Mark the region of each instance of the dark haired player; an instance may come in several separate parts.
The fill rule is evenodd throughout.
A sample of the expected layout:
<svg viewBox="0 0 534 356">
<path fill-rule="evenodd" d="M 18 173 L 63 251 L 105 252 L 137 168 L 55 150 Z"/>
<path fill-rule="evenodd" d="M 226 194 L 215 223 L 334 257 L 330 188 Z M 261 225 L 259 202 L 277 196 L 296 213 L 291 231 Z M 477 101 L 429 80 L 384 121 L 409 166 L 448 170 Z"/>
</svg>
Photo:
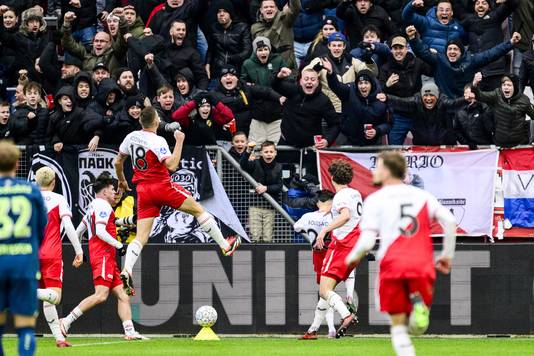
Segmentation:
<svg viewBox="0 0 534 356">
<path fill-rule="evenodd" d="M 125 247 L 116 238 L 116 229 L 114 212 L 111 205 L 115 200 L 116 192 L 114 188 L 114 179 L 106 172 L 97 177 L 93 185 L 94 192 L 96 196 L 89 206 L 86 214 L 76 231 L 80 237 L 88 229 L 90 261 L 93 273 L 94 293 L 80 302 L 66 317 L 60 320 L 61 331 L 65 337 L 73 322 L 95 306 L 106 301 L 110 291 L 116 296 L 118 303 L 118 314 L 122 322 L 125 334 L 124 340 L 142 340 L 147 338 L 136 332 L 132 320 L 130 299 L 123 289 L 119 271 L 116 260 L 116 249 L 121 250 Z"/>
<path fill-rule="evenodd" d="M 408 333 L 419 335 L 425 332 L 429 324 L 429 308 L 432 302 L 434 281 L 436 277 L 435 269 L 445 274 L 450 273 L 451 261 L 454 254 L 456 234 L 456 222 L 454 216 L 430 194 L 418 188 L 403 183 L 406 173 L 406 162 L 401 153 L 390 151 L 379 154 L 376 170 L 373 173 L 373 183 L 382 186 L 380 190 L 368 196 L 364 206 L 360 227 L 361 235 L 354 249 L 347 258 L 346 263 L 352 266 L 358 263 L 361 259 L 375 244 L 376 238 L 380 236 L 380 245 L 377 258 L 380 262 L 380 271 L 377 282 L 380 311 L 390 314 L 392 344 L 397 356 L 415 356 L 415 351 Z M 430 222 L 434 219 L 438 220 L 444 229 L 443 249 L 435 265 L 434 260 L 432 239 L 430 235 Z"/>
<path fill-rule="evenodd" d="M 359 236 L 359 224 L 362 206 L 362 197 L 358 191 L 348 186 L 353 177 L 353 171 L 351 166 L 348 162 L 341 160 L 334 160 L 328 169 L 336 192 L 332 205 L 332 210 L 333 219 L 330 224 L 322 229 L 316 239 L 316 248 L 320 249 L 324 248 L 325 238 L 330 232 L 332 240 L 323 262 L 320 283 L 320 300 L 317 307 L 323 309 L 330 306 L 342 316 L 342 324 L 337 331 L 335 337 L 339 338 L 345 335 L 349 326 L 357 322 L 356 316 L 347 307 L 339 295 L 334 290 L 338 283 L 346 280 L 354 268 L 349 268 L 345 263 L 345 259 L 356 243 Z"/>
<path fill-rule="evenodd" d="M 137 185 L 136 189 L 138 197 L 137 214 L 137 230 L 136 237 L 128 246 L 123 270 L 121 274 L 124 289 L 128 295 L 134 295 L 132 276 L 133 267 L 149 237 L 153 224 L 154 219 L 159 215 L 162 206 L 167 206 L 192 215 L 196 218 L 201 227 L 221 248 L 224 256 L 231 256 L 240 244 L 240 238 L 235 236 L 224 238 L 213 216 L 207 212 L 189 193 L 185 188 L 171 181 L 169 171 L 175 171 L 178 167 L 180 161 L 183 142 L 185 137 L 183 133 L 177 130 L 173 132 L 176 143 L 172 154 L 164 138 L 156 134 L 161 119 L 153 107 L 147 107 L 141 112 L 140 122 L 143 129 L 129 133 L 120 146 L 119 153 L 115 162 L 115 167 L 119 183 L 119 189 L 126 191 L 130 190 L 124 174 L 123 165 L 126 158 L 130 156 L 134 171 L 133 182 Z"/>
</svg>

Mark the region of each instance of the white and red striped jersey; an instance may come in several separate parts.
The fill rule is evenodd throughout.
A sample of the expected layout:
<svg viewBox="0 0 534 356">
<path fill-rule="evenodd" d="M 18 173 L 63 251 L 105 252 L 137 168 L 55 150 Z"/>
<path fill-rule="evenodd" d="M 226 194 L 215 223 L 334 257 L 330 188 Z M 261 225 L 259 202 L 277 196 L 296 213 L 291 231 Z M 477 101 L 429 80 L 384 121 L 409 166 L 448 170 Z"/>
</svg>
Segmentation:
<svg viewBox="0 0 534 356">
<path fill-rule="evenodd" d="M 350 213 L 350 219 L 342 226 L 334 230 L 333 231 L 333 236 L 336 240 L 341 241 L 350 234 L 356 232 L 361 217 L 362 209 L 362 197 L 360 192 L 352 188 L 343 188 L 335 194 L 332 205 L 332 211 L 333 219 L 336 219 L 340 215 L 343 208 L 349 209 Z"/>
<path fill-rule="evenodd" d="M 435 277 L 432 239 L 430 233 L 430 225 L 440 210 L 445 208 L 430 193 L 410 185 L 401 184 L 385 186 L 378 191 L 368 196 L 364 205 L 360 229 L 363 235 L 365 231 L 371 231 L 379 235 L 380 241 L 377 257 L 380 262 L 380 275 L 382 279 Z"/>
<path fill-rule="evenodd" d="M 96 233 L 96 227 L 98 224 L 102 224 L 106 227 L 106 231 L 114 238 L 116 238 L 116 226 L 114 221 L 115 219 L 114 211 L 109 203 L 103 199 L 99 198 L 95 198 L 90 204 L 84 219 L 84 223 L 86 223 L 88 229 L 89 247 L 89 251 L 91 258 L 104 255 L 109 256 L 110 254 L 115 255 L 116 251 L 115 247 L 109 244 L 98 237 Z"/>
<path fill-rule="evenodd" d="M 66 199 L 62 195 L 49 191 L 42 191 L 41 193 L 47 209 L 48 217 L 48 221 L 45 230 L 45 234 L 39 252 L 39 258 L 41 259 L 62 258 L 61 227 L 61 219 L 65 216 L 73 217 Z"/>
<path fill-rule="evenodd" d="M 126 136 L 119 148 L 120 153 L 125 155 L 130 156 L 134 172 L 133 179 L 133 183 L 158 183 L 165 182 L 170 180 L 169 171 L 163 162 L 172 155 L 165 139 L 152 132 L 144 130 L 140 130 L 132 132 Z"/>
</svg>

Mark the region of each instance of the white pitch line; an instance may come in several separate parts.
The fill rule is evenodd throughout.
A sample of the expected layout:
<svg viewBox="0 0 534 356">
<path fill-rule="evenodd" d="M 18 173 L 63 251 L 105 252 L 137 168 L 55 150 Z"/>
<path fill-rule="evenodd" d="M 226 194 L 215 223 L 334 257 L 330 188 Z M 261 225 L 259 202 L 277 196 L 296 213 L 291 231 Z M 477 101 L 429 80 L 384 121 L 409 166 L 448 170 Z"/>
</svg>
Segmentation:
<svg viewBox="0 0 534 356">
<path fill-rule="evenodd" d="M 121 340 L 123 341 L 119 341 L 101 342 L 90 343 L 80 344 L 74 344 L 71 346 L 76 347 L 93 346 L 106 345 L 122 343 L 128 342 L 125 340 Z M 147 341 L 146 339 L 145 341 Z"/>
</svg>

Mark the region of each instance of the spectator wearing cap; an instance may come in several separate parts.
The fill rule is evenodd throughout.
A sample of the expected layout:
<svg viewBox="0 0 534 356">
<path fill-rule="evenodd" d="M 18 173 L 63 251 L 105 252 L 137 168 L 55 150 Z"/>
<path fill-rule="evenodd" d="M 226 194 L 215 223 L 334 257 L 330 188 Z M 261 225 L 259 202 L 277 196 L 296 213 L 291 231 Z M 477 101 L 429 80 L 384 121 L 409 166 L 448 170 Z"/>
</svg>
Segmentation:
<svg viewBox="0 0 534 356">
<path fill-rule="evenodd" d="M 206 71 L 211 79 L 219 78 L 221 69 L 226 65 L 232 65 L 239 71 L 243 63 L 250 55 L 252 49 L 250 31 L 247 24 L 235 21 L 235 13 L 233 5 L 230 0 L 218 0 L 213 6 L 217 7 L 217 22 L 212 26 L 211 39 L 208 41 L 209 45 L 207 55 Z"/>
<path fill-rule="evenodd" d="M 327 70 L 322 66 L 326 58 L 331 63 L 333 72 L 341 83 L 350 83 L 355 81 L 356 74 L 362 70 L 367 69 L 373 69 L 377 72 L 376 66 L 369 67 L 363 62 L 349 55 L 347 51 L 347 41 L 345 36 L 339 32 L 335 32 L 328 37 L 328 54 L 321 58 L 318 57 L 311 61 L 305 68 L 315 70 L 319 76 L 322 92 L 327 95 L 334 106 L 336 112 L 341 113 L 342 109 L 341 101 L 329 86 L 327 78 Z"/>
<path fill-rule="evenodd" d="M 43 51 L 49 40 L 46 30 L 47 25 L 43 18 L 42 8 L 33 7 L 24 11 L 21 17 L 22 19 L 19 31 L 14 33 L 5 29 L 3 22 L 0 26 L 0 41 L 3 47 L 11 48 L 15 54 L 14 71 L 16 72 L 21 69 L 28 70 L 28 78 L 31 80 L 41 80 L 41 75 L 36 68 L 36 62 Z M 1 16 L 8 9 L 3 7 L 0 10 Z"/>
<path fill-rule="evenodd" d="M 106 143 L 119 145 L 128 134 L 136 130 L 140 130 L 141 126 L 139 120 L 142 110 L 145 106 L 144 101 L 145 99 L 143 95 L 139 94 L 135 94 L 127 97 L 124 101 L 123 109 L 116 114 L 113 118 L 113 120 L 108 127 L 108 131 L 113 132 L 113 134 Z"/>
<path fill-rule="evenodd" d="M 91 139 L 88 146 L 89 150 L 93 151 L 97 149 L 99 144 L 104 143 L 108 143 L 108 141 L 114 134 L 107 129 L 114 116 L 118 114 L 122 109 L 122 92 L 114 80 L 110 78 L 104 78 L 101 82 L 93 101 L 86 108 L 83 128 L 87 136 Z"/>
<path fill-rule="evenodd" d="M 210 93 L 202 92 L 195 96 L 192 100 L 182 106 L 172 114 L 172 119 L 180 124 L 185 134 L 185 139 L 184 144 L 189 145 L 212 145 L 216 144 L 216 128 L 229 124 L 233 119 L 233 112 L 216 97 Z M 192 112 L 196 109 L 196 113 Z"/>
<path fill-rule="evenodd" d="M 75 97 L 74 88 L 69 85 L 59 89 L 54 98 L 56 111 L 50 116 L 47 131 L 47 137 L 51 138 L 50 143 L 58 153 L 62 151 L 64 145 L 77 145 L 81 143 L 87 143 L 88 141 L 84 134 L 82 126 L 84 115 L 83 110 L 77 107 Z"/>
<path fill-rule="evenodd" d="M 304 63 L 306 67 L 312 60 L 318 57 L 323 57 L 327 56 L 329 52 L 328 45 L 328 37 L 335 32 L 339 32 L 339 28 L 337 20 L 334 16 L 328 16 L 323 19 L 321 27 L 315 38 L 308 48 L 308 49 Z"/>
<path fill-rule="evenodd" d="M 74 89 L 74 100 L 77 107 L 85 110 L 89 104 L 92 100 L 93 96 L 94 88 L 93 82 L 90 74 L 86 72 L 81 71 L 74 77 L 72 85 Z"/>
<path fill-rule="evenodd" d="M 82 70 L 91 71 L 97 64 L 102 63 L 106 66 L 111 73 L 115 71 L 123 65 L 121 65 L 126 57 L 127 48 L 124 36 L 127 32 L 127 25 L 121 11 L 113 13 L 120 18 L 119 29 L 117 40 L 112 42 L 112 37 L 107 32 L 97 32 L 93 39 L 93 44 L 92 49 L 88 51 L 83 44 L 77 42 L 73 36 L 72 29 L 72 23 L 77 17 L 71 12 L 67 12 L 64 16 L 64 20 L 62 29 L 63 35 L 62 41 L 65 50 L 82 61 L 83 65 Z"/>
<path fill-rule="evenodd" d="M 345 144 L 363 146 L 379 144 L 381 137 L 387 134 L 391 127 L 387 121 L 387 114 L 386 105 L 375 97 L 379 93 L 378 83 L 372 72 L 366 69 L 359 71 L 355 81 L 348 84 L 342 83 L 338 80 L 329 61 L 323 61 L 323 66 L 328 73 L 327 77 L 330 88 L 342 102 L 342 116 L 340 125 L 341 133 L 335 143 L 343 146 Z"/>
<path fill-rule="evenodd" d="M 111 76 L 111 74 L 106 64 L 102 62 L 100 62 L 95 64 L 95 65 L 92 69 L 92 78 L 94 85 L 98 88 L 103 79 L 112 77 Z"/>
<path fill-rule="evenodd" d="M 522 92 L 526 86 L 530 86 L 532 90 L 534 87 L 534 34 L 531 39 L 531 42 L 529 50 L 525 52 L 522 56 L 522 60 L 519 77 L 520 81 L 520 85 Z"/>
<path fill-rule="evenodd" d="M 270 87 L 273 75 L 279 72 L 281 68 L 288 66 L 286 61 L 278 54 L 273 52 L 270 41 L 267 37 L 259 36 L 254 39 L 252 44 L 253 48 L 250 58 L 244 62 L 241 72 L 241 79 L 248 83 L 252 83 Z"/>
<path fill-rule="evenodd" d="M 301 9 L 301 5 L 300 0 L 289 0 L 287 5 L 281 12 L 278 8 L 274 0 L 261 0 L 260 5 L 258 21 L 251 26 L 251 33 L 253 38 L 260 36 L 269 38 L 272 50 L 280 54 L 287 63 L 290 69 L 296 69 L 297 65 L 294 52 L 294 42 L 293 25 Z"/>
<path fill-rule="evenodd" d="M 224 66 L 221 71 L 220 80 L 213 93 L 219 100 L 231 109 L 235 119 L 237 131 L 242 131 L 249 135 L 252 118 L 259 117 L 254 124 L 255 133 L 251 136 L 255 138 L 264 139 L 256 142 L 261 142 L 268 141 L 278 142 L 280 138 L 280 116 L 272 116 L 272 106 L 284 104 L 284 98 L 269 87 L 258 85 L 252 85 L 240 82 L 237 70 L 232 66 Z M 230 141 L 231 137 L 229 131 L 219 132 L 218 138 Z M 271 106 L 265 106 L 265 103 L 274 104 Z M 256 101 L 261 100 L 260 104 Z"/>
<path fill-rule="evenodd" d="M 432 82 L 425 82 L 422 87 L 420 93 L 416 93 L 414 96 L 403 98 L 388 94 L 381 93 L 377 95 L 378 99 L 389 104 L 387 105 L 394 109 L 401 108 L 412 113 L 413 117 L 413 124 L 411 130 L 413 137 L 413 145 L 420 145 L 434 146 L 445 145 L 456 145 L 456 137 L 453 127 L 453 119 L 449 112 L 461 108 L 465 101 L 463 96 L 456 99 L 450 99 L 441 93 L 436 84 Z"/>
<path fill-rule="evenodd" d="M 399 35 L 392 38 L 390 43 L 391 47 L 391 51 L 380 71 L 378 78 L 382 89 L 384 93 L 394 95 L 398 97 L 405 98 L 410 97 L 419 92 L 422 85 L 421 74 L 429 77 L 433 75 L 433 68 L 428 64 L 416 57 L 413 53 L 408 51 L 408 43 L 405 37 Z M 402 145 L 406 137 L 412 126 L 412 117 L 411 112 L 400 107 L 392 111 L 392 127 L 388 137 L 389 139 L 388 143 L 392 145 Z"/>
<path fill-rule="evenodd" d="M 44 88 L 48 92 L 56 93 L 58 89 L 66 85 L 72 85 L 72 82 L 76 74 L 79 73 L 82 67 L 82 61 L 66 52 L 65 51 L 64 62 L 60 65 L 58 59 L 57 47 L 61 42 L 61 35 L 58 30 L 53 36 L 54 40 L 48 43 L 40 56 L 38 65 L 42 74 L 42 80 Z"/>
<path fill-rule="evenodd" d="M 408 2 L 403 9 L 402 18 L 404 23 L 410 25 L 414 25 L 418 32 L 420 32 L 423 43 L 430 48 L 436 49 L 439 54 L 444 54 L 446 50 L 446 46 L 449 41 L 459 41 L 459 44 L 465 37 L 465 33 L 463 28 L 459 22 L 454 17 L 452 5 L 448 0 L 439 0 L 436 6 L 429 9 L 425 16 L 418 13 L 417 11 L 424 8 L 424 0 L 414 0 Z M 460 90 L 463 91 L 463 83 Z"/>
<path fill-rule="evenodd" d="M 297 66 L 301 67 L 306 58 L 310 46 L 319 31 L 321 30 L 323 17 L 325 13 L 325 8 L 333 6 L 333 1 L 329 0 L 301 0 L 301 5 L 302 9 L 295 22 L 293 28 L 294 37 L 295 57 L 297 62 Z"/>
<path fill-rule="evenodd" d="M 466 84 L 473 80 L 475 73 L 488 64 L 503 56 L 512 49 L 520 39 L 519 33 L 514 33 L 511 39 L 485 51 L 474 54 L 467 52 L 461 41 L 458 39 L 448 40 L 445 53 L 433 53 L 416 35 L 415 29 L 411 26 L 406 29 L 410 39 L 410 44 L 416 55 L 427 63 L 433 66 L 435 82 L 443 93 L 451 98 L 455 98 L 463 96 L 463 89 Z"/>
<path fill-rule="evenodd" d="M 390 17 L 382 7 L 374 4 L 374 0 L 357 0 L 353 2 L 345 0 L 338 5 L 336 12 L 336 16 L 344 21 L 350 42 L 350 48 L 355 48 L 362 39 L 362 32 L 363 28 L 369 25 L 372 25 L 379 29 L 383 37 L 388 38 L 394 31 L 391 24 Z"/>
<path fill-rule="evenodd" d="M 480 81 L 480 77 L 475 78 L 473 84 L 475 85 L 473 96 L 476 100 L 487 104 L 494 110 L 495 130 L 494 141 L 496 145 L 503 147 L 509 147 L 529 143 L 530 120 L 534 117 L 534 109 L 529 99 L 521 90 L 518 77 L 511 74 L 507 74 L 502 77 L 500 87 L 490 92 L 484 91 L 480 91 L 477 86 Z"/>
<path fill-rule="evenodd" d="M 517 8 L 518 0 L 509 0 L 495 5 L 491 0 L 475 0 L 473 3 L 475 13 L 466 16 L 462 23 L 468 39 L 467 43 L 470 53 L 478 53 L 496 46 L 504 41 L 504 37 L 502 29 L 502 24 L 514 11 Z M 501 57 L 495 61 L 485 66 L 481 70 L 484 79 L 480 84 L 481 88 L 488 91 L 496 88 L 500 86 L 500 80 L 503 74 L 507 71 L 505 58 Z"/>
<path fill-rule="evenodd" d="M 273 89 L 287 98 L 282 108 L 281 136 L 280 145 L 285 144 L 297 147 L 307 147 L 314 146 L 319 149 L 325 148 L 333 144 L 339 133 L 339 115 L 335 110 L 333 105 L 329 98 L 321 91 L 318 73 L 314 69 L 306 68 L 303 69 L 298 84 L 292 81 L 284 80 L 292 74 L 290 68 L 282 68 L 273 81 Z M 321 140 L 314 140 L 314 136 L 321 136 Z M 323 133 L 323 120 L 326 125 L 326 129 Z"/>
</svg>

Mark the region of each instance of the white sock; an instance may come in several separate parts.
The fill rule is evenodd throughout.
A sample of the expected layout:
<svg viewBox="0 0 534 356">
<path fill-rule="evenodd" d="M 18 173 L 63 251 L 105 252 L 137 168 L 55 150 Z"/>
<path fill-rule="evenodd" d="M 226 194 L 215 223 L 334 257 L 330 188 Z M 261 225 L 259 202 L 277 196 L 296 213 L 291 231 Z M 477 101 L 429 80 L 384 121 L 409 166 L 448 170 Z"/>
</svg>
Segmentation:
<svg viewBox="0 0 534 356">
<path fill-rule="evenodd" d="M 56 341 L 65 341 L 65 338 L 61 332 L 59 324 L 59 319 L 56 307 L 55 305 L 45 301 L 43 303 L 43 313 L 53 335 Z"/>
<path fill-rule="evenodd" d="M 38 299 L 55 305 L 58 302 L 59 298 L 59 294 L 55 291 L 51 289 L 37 289 L 37 295 Z"/>
<path fill-rule="evenodd" d="M 141 253 L 143 246 L 139 241 L 134 239 L 128 246 L 127 249 L 125 260 L 124 269 L 131 275 L 132 275 L 133 267 Z"/>
<path fill-rule="evenodd" d="M 410 338 L 408 334 L 407 326 L 403 325 L 398 325 L 396 326 L 392 326 L 390 330 L 392 339 L 392 344 L 397 356 L 415 356 L 416 354 Z"/>
<path fill-rule="evenodd" d="M 127 320 L 122 323 L 125 334 L 126 335 L 132 335 L 135 333 L 135 329 L 132 320 Z"/>
<path fill-rule="evenodd" d="M 326 319 L 328 327 L 329 332 L 335 332 L 336 330 L 334 322 L 334 309 L 330 307 L 329 307 L 326 313 Z"/>
<path fill-rule="evenodd" d="M 330 291 L 327 295 L 327 301 L 330 306 L 336 311 L 340 314 L 343 319 L 349 316 L 351 314 L 350 313 L 346 306 L 343 302 L 342 298 L 336 293 L 334 291 Z"/>
<path fill-rule="evenodd" d="M 214 218 L 209 213 L 205 212 L 200 215 L 197 219 L 201 227 L 204 231 L 210 235 L 210 236 L 222 249 L 227 250 L 230 246 L 223 236 Z"/>
<path fill-rule="evenodd" d="M 63 323 L 64 327 L 68 330 L 73 322 L 83 315 L 83 313 L 79 307 L 77 305 L 69 314 L 68 316 L 63 319 Z"/>
<path fill-rule="evenodd" d="M 347 279 L 346 281 L 345 279 L 346 293 L 347 301 L 348 301 L 352 302 L 354 293 L 355 281 L 355 279 L 354 274 L 351 274 Z"/>
<path fill-rule="evenodd" d="M 314 319 L 311 325 L 308 330 L 308 332 L 312 332 L 318 330 L 325 319 L 326 314 L 329 308 L 328 304 L 325 299 L 320 298 L 316 306 Z"/>
</svg>

